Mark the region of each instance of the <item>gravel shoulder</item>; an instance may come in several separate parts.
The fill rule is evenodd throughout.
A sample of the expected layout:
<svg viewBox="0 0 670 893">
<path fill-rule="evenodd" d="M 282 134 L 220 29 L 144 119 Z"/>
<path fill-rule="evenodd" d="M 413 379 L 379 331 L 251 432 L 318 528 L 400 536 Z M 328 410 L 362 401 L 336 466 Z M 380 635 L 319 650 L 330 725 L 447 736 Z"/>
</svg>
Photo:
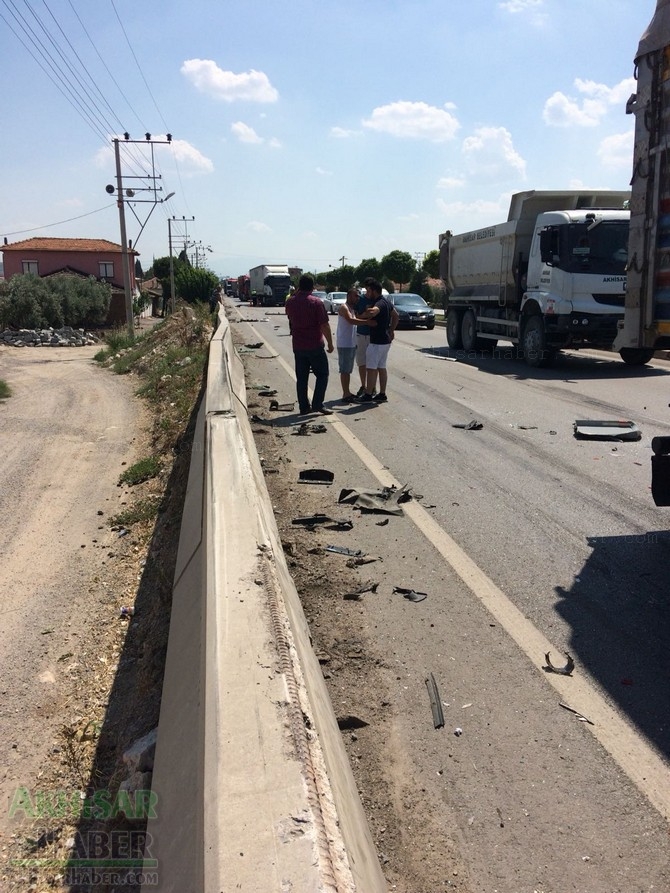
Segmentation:
<svg viewBox="0 0 670 893">
<path fill-rule="evenodd" d="M 0 348 L 0 376 L 9 383 L 13 396 L 0 405 L 0 545 L 4 580 L 0 630 L 0 676 L 1 682 L 0 738 L 3 742 L 0 775 L 0 857 L 7 863 L 11 846 L 25 829 L 8 815 L 17 789 L 24 787 L 34 796 L 46 783 L 70 782 L 66 765 L 59 768 L 63 755 L 62 729 L 89 720 L 95 701 L 101 707 L 106 697 L 99 682 L 110 647 L 120 647 L 126 627 L 118 622 L 119 606 L 131 595 L 135 573 L 111 573 L 105 580 L 106 564 L 112 565 L 118 534 L 111 531 L 107 520 L 126 502 L 127 490 L 117 486 L 122 469 L 137 460 L 146 421 L 140 401 L 134 398 L 132 381 L 98 368 L 92 359 L 99 347 L 51 349 Z"/>
</svg>

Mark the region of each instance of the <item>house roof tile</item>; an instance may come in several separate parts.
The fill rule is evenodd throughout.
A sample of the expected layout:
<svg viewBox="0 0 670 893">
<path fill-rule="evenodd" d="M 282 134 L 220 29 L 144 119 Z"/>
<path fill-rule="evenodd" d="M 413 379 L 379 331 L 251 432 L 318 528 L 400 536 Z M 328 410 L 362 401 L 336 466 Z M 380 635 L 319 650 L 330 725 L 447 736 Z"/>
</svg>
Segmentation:
<svg viewBox="0 0 670 893">
<path fill-rule="evenodd" d="M 13 251 L 54 251 L 61 252 L 66 251 L 70 252 L 121 253 L 122 245 L 103 239 L 63 238 L 36 237 L 0 246 L 0 250 L 4 252 Z M 130 249 L 130 253 L 138 254 L 134 249 Z"/>
</svg>

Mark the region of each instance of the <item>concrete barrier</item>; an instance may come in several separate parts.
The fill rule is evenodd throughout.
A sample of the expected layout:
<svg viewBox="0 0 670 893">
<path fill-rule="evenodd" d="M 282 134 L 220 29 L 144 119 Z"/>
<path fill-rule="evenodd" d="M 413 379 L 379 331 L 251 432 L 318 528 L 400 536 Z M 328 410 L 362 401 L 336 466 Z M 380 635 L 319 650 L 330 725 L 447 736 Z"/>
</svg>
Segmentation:
<svg viewBox="0 0 670 893">
<path fill-rule="evenodd" d="M 386 886 L 318 662 L 311 648 L 307 623 L 285 560 L 247 415 L 243 368 L 233 346 L 228 322 L 222 312 L 210 348 L 206 394 L 199 412 L 181 531 L 153 780 L 157 816 L 149 821 L 144 871 L 158 873 L 158 885 L 146 883 L 145 889 L 189 893 L 233 891 L 336 891 L 340 893 L 382 893 Z"/>
</svg>

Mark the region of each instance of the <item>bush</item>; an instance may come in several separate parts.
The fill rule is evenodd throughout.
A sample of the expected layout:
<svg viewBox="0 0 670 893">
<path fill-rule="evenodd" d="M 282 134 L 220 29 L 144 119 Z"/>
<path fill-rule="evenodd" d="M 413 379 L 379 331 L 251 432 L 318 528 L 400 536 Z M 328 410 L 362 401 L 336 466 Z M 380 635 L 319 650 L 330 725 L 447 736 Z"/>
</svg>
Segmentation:
<svg viewBox="0 0 670 893">
<path fill-rule="evenodd" d="M 93 276 L 86 279 L 66 274 L 59 275 L 44 279 L 31 274 L 13 276 L 0 296 L 0 323 L 17 328 L 34 328 L 71 326 L 79 327 L 85 324 L 98 325 L 106 320 L 111 299 L 111 287 L 106 283 L 99 283 Z"/>
</svg>

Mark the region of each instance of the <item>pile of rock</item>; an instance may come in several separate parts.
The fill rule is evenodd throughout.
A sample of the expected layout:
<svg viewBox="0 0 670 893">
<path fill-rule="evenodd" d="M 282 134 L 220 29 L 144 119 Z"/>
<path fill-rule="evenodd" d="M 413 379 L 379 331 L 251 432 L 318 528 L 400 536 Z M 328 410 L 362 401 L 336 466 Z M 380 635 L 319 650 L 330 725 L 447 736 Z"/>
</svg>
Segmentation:
<svg viewBox="0 0 670 893">
<path fill-rule="evenodd" d="M 93 345 L 99 343 L 99 338 L 81 328 L 75 329 L 69 326 L 56 329 L 51 328 L 43 329 L 26 329 L 14 330 L 6 329 L 0 333 L 0 343 L 17 347 L 34 346 L 48 346 L 57 347 Z"/>
</svg>

